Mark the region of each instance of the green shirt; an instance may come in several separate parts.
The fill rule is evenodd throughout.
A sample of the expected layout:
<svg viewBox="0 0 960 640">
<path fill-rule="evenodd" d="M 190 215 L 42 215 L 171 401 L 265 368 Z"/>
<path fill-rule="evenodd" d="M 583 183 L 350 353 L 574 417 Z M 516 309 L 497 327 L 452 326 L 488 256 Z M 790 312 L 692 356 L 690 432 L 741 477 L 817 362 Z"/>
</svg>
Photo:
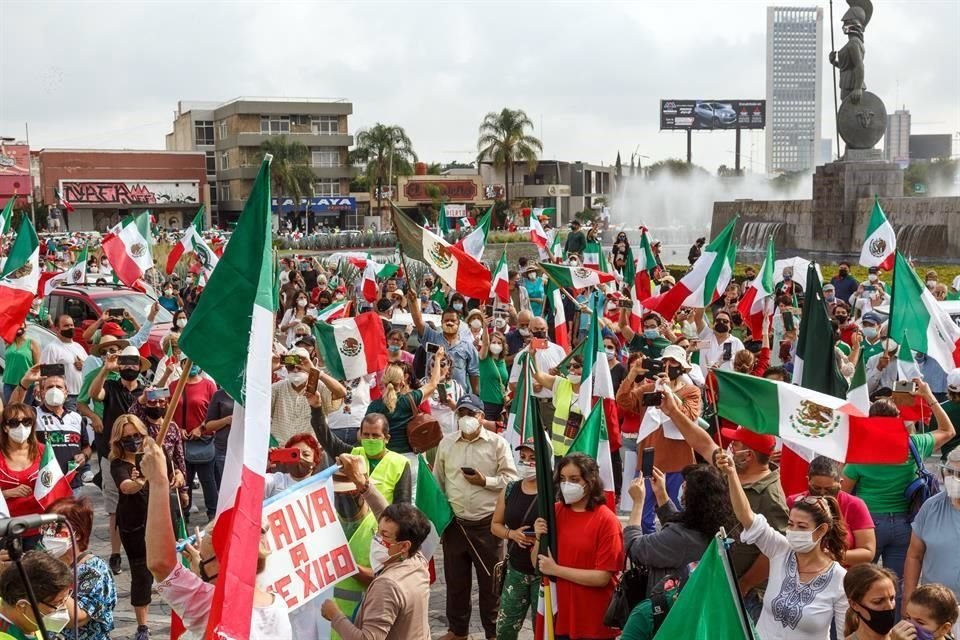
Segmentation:
<svg viewBox="0 0 960 640">
<path fill-rule="evenodd" d="M 5 360 L 4 364 L 3 383 L 10 385 L 18 385 L 28 370 L 35 364 L 33 360 L 33 353 L 31 349 L 31 340 L 25 338 L 19 347 L 15 340 L 7 346 L 4 356 Z"/>
<path fill-rule="evenodd" d="M 652 602 L 649 598 L 638 603 L 631 612 L 620 636 L 620 640 L 652 640 L 655 635 L 652 606 Z M 664 592 L 668 611 L 675 602 L 678 591 L 675 587 Z"/>
<path fill-rule="evenodd" d="M 92 383 L 102 368 L 102 366 L 88 373 L 83 380 L 80 391 L 78 395 L 77 402 L 86 404 L 97 416 L 103 418 L 103 402 L 99 400 L 93 400 L 90 396 L 90 389 Z M 105 378 L 105 382 L 109 380 L 120 380 L 118 372 L 109 372 Z"/>
<path fill-rule="evenodd" d="M 942 403 L 941 406 L 951 421 L 955 428 L 960 426 L 960 402 L 949 400 Z M 960 446 L 960 431 L 959 433 L 941 447 L 941 460 L 946 461 L 947 457 L 952 450 Z M 935 415 L 930 422 L 930 430 L 933 431 L 938 428 Z"/>
<path fill-rule="evenodd" d="M 875 355 L 883 353 L 883 346 L 885 341 L 882 338 L 872 344 L 864 339 L 861 343 L 861 356 L 865 363 L 871 357 Z"/>
<path fill-rule="evenodd" d="M 855 494 L 865 502 L 871 514 L 898 514 L 907 513 L 909 505 L 904 493 L 906 488 L 917 476 L 917 466 L 909 452 L 906 461 L 901 464 L 847 464 L 844 468 L 843 475 L 856 483 Z M 920 454 L 921 460 L 933 455 L 934 441 L 932 433 L 910 435 L 910 438 Z"/>
<path fill-rule="evenodd" d="M 504 390 L 509 378 L 505 362 L 502 358 L 496 358 L 489 355 L 479 360 L 479 398 L 488 404 L 503 404 L 504 398 Z"/>
</svg>

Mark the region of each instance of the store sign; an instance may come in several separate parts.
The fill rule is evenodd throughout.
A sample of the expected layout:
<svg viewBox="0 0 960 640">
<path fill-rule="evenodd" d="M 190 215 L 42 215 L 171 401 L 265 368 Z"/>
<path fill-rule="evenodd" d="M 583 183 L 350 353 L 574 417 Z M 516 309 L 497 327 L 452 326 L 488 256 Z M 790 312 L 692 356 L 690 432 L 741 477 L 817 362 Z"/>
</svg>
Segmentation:
<svg viewBox="0 0 960 640">
<path fill-rule="evenodd" d="M 337 213 L 346 212 L 350 213 L 356 211 L 356 197 L 340 196 L 326 196 L 324 197 L 300 198 L 299 204 L 295 206 L 295 200 L 291 197 L 272 198 L 271 205 L 272 212 L 288 213 L 294 211 L 309 211 L 313 213 Z"/>
<path fill-rule="evenodd" d="M 432 202 L 435 196 L 430 194 L 435 186 L 439 191 L 440 200 L 461 202 L 466 201 L 472 202 L 478 197 L 478 190 L 476 182 L 472 180 L 446 180 L 440 181 L 418 180 L 406 182 L 403 186 L 403 194 L 406 200 L 414 202 Z"/>
<path fill-rule="evenodd" d="M 59 187 L 62 198 L 75 206 L 80 205 L 102 206 L 107 205 L 128 205 L 149 204 L 154 205 L 177 204 L 200 204 L 199 182 L 147 181 L 108 181 L 86 180 L 66 181 L 61 179 Z"/>
<path fill-rule="evenodd" d="M 467 216 L 466 205 L 460 204 L 446 204 L 445 207 L 446 214 L 448 218 L 463 218 Z"/>
</svg>

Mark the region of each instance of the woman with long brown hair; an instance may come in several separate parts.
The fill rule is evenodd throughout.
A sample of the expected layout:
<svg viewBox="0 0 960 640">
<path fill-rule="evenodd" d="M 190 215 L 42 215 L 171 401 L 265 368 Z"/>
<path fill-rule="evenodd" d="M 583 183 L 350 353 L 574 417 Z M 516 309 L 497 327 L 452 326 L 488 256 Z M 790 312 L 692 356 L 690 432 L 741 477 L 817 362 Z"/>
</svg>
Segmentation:
<svg viewBox="0 0 960 640">
<path fill-rule="evenodd" d="M 874 564 L 863 564 L 852 567 L 847 573 L 843 581 L 844 590 L 849 603 L 844 626 L 844 637 L 848 640 L 887 640 L 896 623 L 896 601 L 898 577 L 892 570 Z"/>
</svg>

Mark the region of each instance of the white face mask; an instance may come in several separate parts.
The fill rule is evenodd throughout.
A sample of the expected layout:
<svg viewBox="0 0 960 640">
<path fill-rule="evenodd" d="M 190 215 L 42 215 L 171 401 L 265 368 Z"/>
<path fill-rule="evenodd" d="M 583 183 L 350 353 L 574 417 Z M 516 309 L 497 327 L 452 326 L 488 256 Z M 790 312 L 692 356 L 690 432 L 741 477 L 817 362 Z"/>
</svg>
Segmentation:
<svg viewBox="0 0 960 640">
<path fill-rule="evenodd" d="M 878 277 L 878 275 L 876 274 L 870 274 L 868 275 L 868 279 L 870 282 L 874 282 L 877 281 Z"/>
<path fill-rule="evenodd" d="M 814 540 L 813 535 L 813 531 L 801 531 L 787 529 L 785 536 L 793 551 L 797 553 L 805 553 L 814 549 L 820 540 Z"/>
<path fill-rule="evenodd" d="M 58 407 L 62 406 L 66 399 L 66 395 L 64 391 L 57 387 L 52 387 L 45 392 L 44 399 L 45 404 L 50 407 Z"/>
<path fill-rule="evenodd" d="M 13 441 L 19 444 L 26 442 L 29 438 L 31 433 L 31 428 L 23 425 L 9 429 L 8 434 Z"/>
<path fill-rule="evenodd" d="M 585 487 L 579 483 L 567 482 L 561 482 L 561 491 L 565 504 L 570 505 L 574 504 L 582 499 L 585 494 Z"/>
<path fill-rule="evenodd" d="M 69 612 L 65 609 L 59 609 L 51 613 L 43 616 L 43 622 L 47 631 L 54 634 L 58 634 L 69 624 L 70 620 Z"/>
<path fill-rule="evenodd" d="M 475 416 L 463 416 L 458 418 L 458 427 L 463 435 L 470 436 L 476 433 L 480 427 L 480 422 Z"/>
<path fill-rule="evenodd" d="M 306 383 L 308 378 L 308 374 L 306 372 L 298 371 L 296 372 L 292 372 L 288 374 L 287 378 L 292 384 L 296 386 L 300 386 Z"/>
<path fill-rule="evenodd" d="M 185 318 L 179 318 L 176 322 L 177 327 L 181 329 L 185 327 L 187 323 L 187 319 Z"/>
<path fill-rule="evenodd" d="M 520 462 L 517 466 L 518 475 L 519 475 L 521 479 L 528 479 L 536 476 L 536 468 L 535 464 Z"/>
<path fill-rule="evenodd" d="M 48 554 L 55 558 L 60 558 L 70 551 L 72 546 L 70 538 L 50 535 L 43 535 L 42 540 L 42 545 Z"/>
<path fill-rule="evenodd" d="M 567 376 L 568 379 L 570 383 L 575 385 L 581 383 L 582 377 L 580 374 L 572 374 Z"/>
<path fill-rule="evenodd" d="M 503 350 L 503 346 L 499 343 L 492 343 L 489 347 L 489 351 L 494 355 L 500 355 Z"/>
<path fill-rule="evenodd" d="M 955 500 L 960 499 L 960 477 L 952 476 L 944 477 L 944 490 L 950 499 Z"/>
<path fill-rule="evenodd" d="M 477 330 L 481 329 L 482 325 L 482 323 L 479 319 L 475 319 L 470 321 L 469 325 L 472 329 Z"/>
<path fill-rule="evenodd" d="M 522 337 L 526 337 L 530 336 L 531 332 L 530 332 L 529 328 L 524 327 L 520 327 L 519 329 L 518 327 L 518 332 Z"/>
<path fill-rule="evenodd" d="M 305 299 L 298 299 L 296 303 L 298 307 L 306 307 L 308 303 L 309 302 Z"/>
</svg>

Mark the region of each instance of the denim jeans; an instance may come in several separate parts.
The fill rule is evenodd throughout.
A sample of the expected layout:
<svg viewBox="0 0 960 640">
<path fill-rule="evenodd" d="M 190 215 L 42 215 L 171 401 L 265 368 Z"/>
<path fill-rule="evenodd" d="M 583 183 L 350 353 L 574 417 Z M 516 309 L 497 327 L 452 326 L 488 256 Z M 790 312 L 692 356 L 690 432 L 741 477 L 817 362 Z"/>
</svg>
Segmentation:
<svg viewBox="0 0 960 640">
<path fill-rule="evenodd" d="M 649 478 L 645 482 L 646 491 L 642 519 L 642 530 L 644 534 L 650 534 L 656 531 L 655 521 L 656 515 L 656 501 Z M 665 475 L 667 493 L 678 509 L 682 509 L 679 498 L 679 489 L 683 482 L 683 476 L 681 472 L 667 472 Z"/>
<path fill-rule="evenodd" d="M 745 610 L 755 625 L 757 623 L 762 612 L 763 604 L 762 597 L 758 591 L 755 589 L 747 593 L 743 599 Z"/>
<path fill-rule="evenodd" d="M 215 468 L 215 459 L 209 462 L 200 464 L 186 463 L 186 485 L 190 492 L 190 499 L 185 516 L 189 521 L 189 510 L 193 503 L 193 492 L 192 485 L 194 477 L 198 477 L 202 490 L 208 520 L 212 520 L 216 514 L 218 493 L 214 474 Z"/>
<path fill-rule="evenodd" d="M 214 463 L 214 476 L 218 494 L 225 465 L 226 451 L 221 452 L 217 451 L 215 454 Z"/>
<path fill-rule="evenodd" d="M 897 620 L 900 616 L 902 589 L 902 578 L 906 554 L 909 544 L 912 529 L 907 514 L 892 514 L 870 513 L 875 525 L 877 550 L 874 560 L 875 564 L 881 560 L 884 567 L 896 573 L 900 578 L 897 584 Z"/>
</svg>

